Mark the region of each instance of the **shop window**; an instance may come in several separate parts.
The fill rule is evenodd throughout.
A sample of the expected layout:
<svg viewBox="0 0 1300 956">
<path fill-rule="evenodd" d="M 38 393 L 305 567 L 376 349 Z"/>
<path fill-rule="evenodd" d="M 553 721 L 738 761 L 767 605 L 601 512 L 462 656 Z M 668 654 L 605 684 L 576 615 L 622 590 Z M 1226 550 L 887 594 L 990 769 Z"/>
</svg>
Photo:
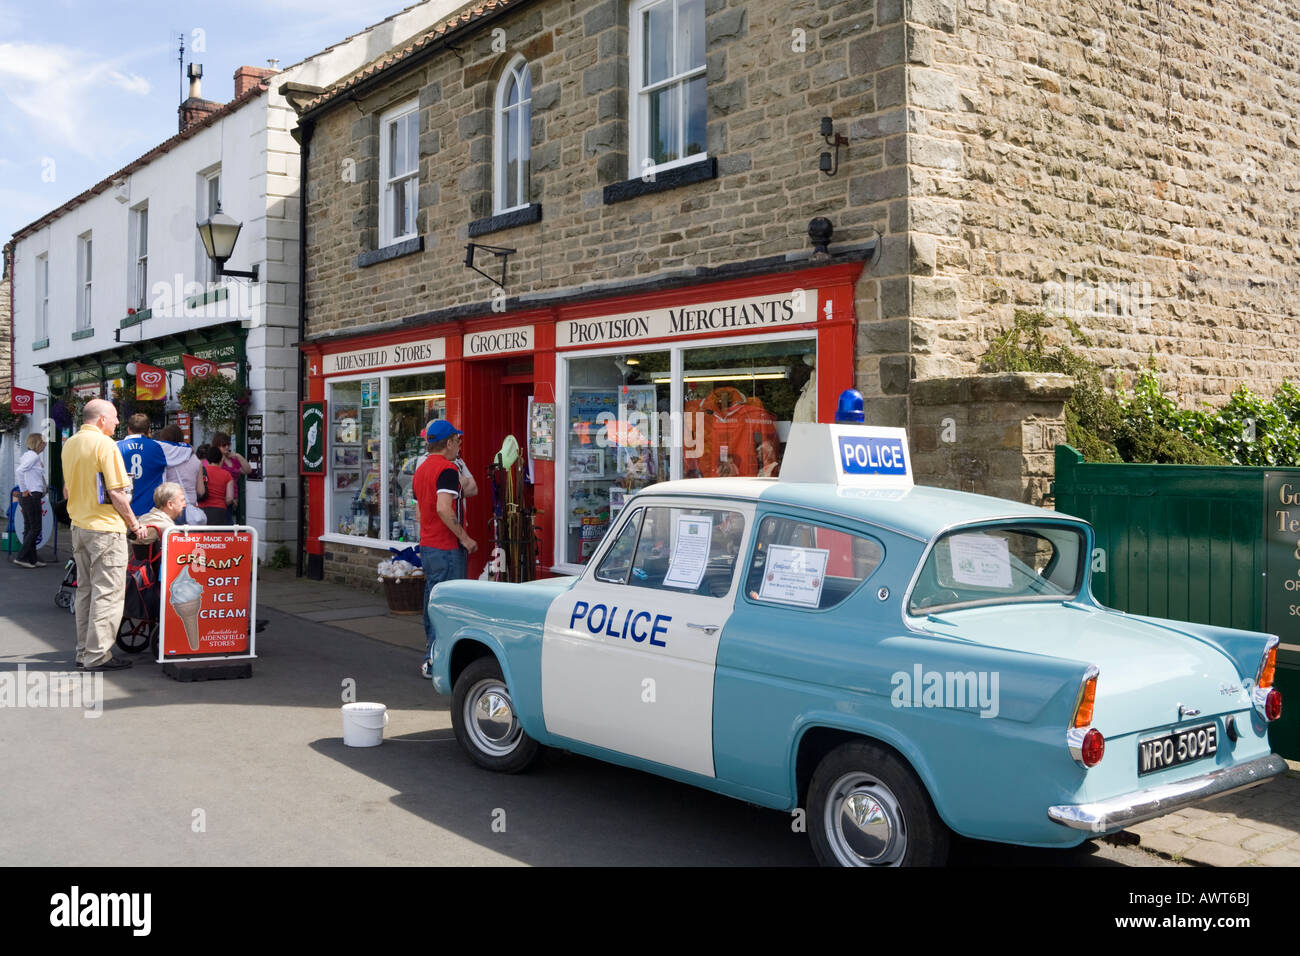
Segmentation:
<svg viewBox="0 0 1300 956">
<path fill-rule="evenodd" d="M 419 517 L 417 504 L 412 494 L 412 486 L 416 469 L 425 456 L 427 445 L 423 432 L 430 420 L 445 417 L 445 396 L 444 373 L 437 372 L 407 376 L 395 376 L 389 380 L 388 417 L 386 428 L 390 445 L 389 460 L 392 479 L 389 490 L 388 519 L 389 534 L 392 540 L 402 542 L 419 542 Z"/>
<path fill-rule="evenodd" d="M 335 532 L 371 538 L 381 538 L 381 461 L 379 441 L 383 433 L 379 397 L 380 379 L 338 383 L 333 386 L 329 407 L 332 433 L 329 437 L 330 457 L 329 483 Z"/>
<path fill-rule="evenodd" d="M 634 179 L 648 172 L 705 159 L 706 83 L 704 0 L 639 0 L 631 6 L 629 126 L 630 130 L 629 177 Z"/>
<path fill-rule="evenodd" d="M 531 87 L 527 61 L 522 57 L 516 57 L 508 67 L 498 86 L 496 101 L 494 195 L 494 215 L 525 207 L 529 201 L 529 179 L 531 124 Z"/>
<path fill-rule="evenodd" d="M 737 555 L 744 533 L 744 516 L 737 511 L 655 507 L 646 509 L 628 583 L 635 586 L 717 597 L 722 597 L 730 592 Z"/>
<path fill-rule="evenodd" d="M 759 524 L 745 590 L 751 600 L 789 606 L 823 609 L 834 607 L 854 592 L 863 581 L 870 576 L 883 560 L 883 548 L 874 539 L 791 517 L 767 516 Z"/>
<path fill-rule="evenodd" d="M 775 477 L 778 473 L 790 425 L 796 421 L 816 421 L 815 339 L 684 349 L 682 359 L 682 477 Z"/>
<path fill-rule="evenodd" d="M 642 487 L 671 478 L 670 377 L 670 352 L 660 351 L 575 358 L 567 362 L 568 388 L 568 428 L 567 461 L 562 472 L 567 487 L 566 522 L 566 561 L 586 563 L 627 497 Z"/>
<path fill-rule="evenodd" d="M 327 526 L 333 533 L 393 543 L 419 542 L 418 510 L 411 492 L 414 472 L 425 452 L 423 431 L 429 420 L 446 416 L 443 371 L 369 377 L 330 384 L 328 395 L 331 432 L 327 484 L 330 506 Z"/>
</svg>

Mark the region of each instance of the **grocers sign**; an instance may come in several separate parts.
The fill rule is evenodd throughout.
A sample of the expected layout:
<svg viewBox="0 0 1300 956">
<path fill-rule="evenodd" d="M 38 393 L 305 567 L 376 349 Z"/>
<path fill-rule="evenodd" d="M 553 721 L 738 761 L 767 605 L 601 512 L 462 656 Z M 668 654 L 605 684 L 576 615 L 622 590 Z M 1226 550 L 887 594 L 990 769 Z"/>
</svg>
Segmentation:
<svg viewBox="0 0 1300 956">
<path fill-rule="evenodd" d="M 167 531 L 163 543 L 160 582 L 163 592 L 158 661 L 192 658 L 210 659 L 254 656 L 252 639 L 255 623 L 256 577 L 256 531 L 249 526 L 172 528 Z"/>
<path fill-rule="evenodd" d="M 325 414 L 326 402 L 322 401 L 305 401 L 300 404 L 300 474 L 325 474 L 326 422 Z"/>
</svg>

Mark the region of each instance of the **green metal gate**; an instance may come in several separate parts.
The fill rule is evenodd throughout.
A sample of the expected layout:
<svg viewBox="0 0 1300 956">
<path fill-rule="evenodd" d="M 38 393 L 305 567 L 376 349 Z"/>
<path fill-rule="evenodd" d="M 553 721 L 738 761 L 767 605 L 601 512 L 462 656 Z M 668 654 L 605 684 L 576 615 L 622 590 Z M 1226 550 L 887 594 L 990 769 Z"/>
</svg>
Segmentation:
<svg viewBox="0 0 1300 956">
<path fill-rule="evenodd" d="M 1284 701 L 1283 718 L 1269 732 L 1275 751 L 1300 760 L 1300 469 L 1245 467 L 1089 463 L 1071 446 L 1056 446 L 1053 492 L 1057 511 L 1087 519 L 1096 531 L 1096 550 L 1092 556 L 1094 597 L 1105 605 L 1131 613 L 1273 633 L 1281 638 L 1276 682 Z"/>
</svg>

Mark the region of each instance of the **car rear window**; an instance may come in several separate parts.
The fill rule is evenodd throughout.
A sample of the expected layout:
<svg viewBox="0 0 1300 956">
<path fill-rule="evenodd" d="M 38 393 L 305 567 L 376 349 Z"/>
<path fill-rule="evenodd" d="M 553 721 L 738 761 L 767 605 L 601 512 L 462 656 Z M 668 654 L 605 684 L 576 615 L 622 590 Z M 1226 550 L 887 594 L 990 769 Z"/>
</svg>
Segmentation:
<svg viewBox="0 0 1300 956">
<path fill-rule="evenodd" d="M 1076 528 L 1051 525 L 1016 524 L 955 529 L 943 535 L 932 547 L 910 596 L 909 613 L 920 614 L 963 606 L 1031 601 L 1058 601 L 1073 598 L 1079 591 L 1083 571 L 1084 533 Z"/>
</svg>

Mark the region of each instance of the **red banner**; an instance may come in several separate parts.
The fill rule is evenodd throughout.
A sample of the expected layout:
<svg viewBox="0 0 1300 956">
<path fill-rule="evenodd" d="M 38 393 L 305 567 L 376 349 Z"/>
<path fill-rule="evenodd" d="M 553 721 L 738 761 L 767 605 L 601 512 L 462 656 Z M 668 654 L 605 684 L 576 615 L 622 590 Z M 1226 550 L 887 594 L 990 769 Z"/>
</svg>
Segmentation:
<svg viewBox="0 0 1300 956">
<path fill-rule="evenodd" d="M 214 362 L 184 353 L 182 359 L 187 379 L 206 377 L 218 374 L 218 367 Z"/>
<path fill-rule="evenodd" d="M 214 656 L 251 656 L 250 639 L 255 617 L 255 535 L 250 531 L 210 530 L 192 526 L 184 531 L 170 531 L 166 536 L 160 576 L 162 615 L 159 649 L 159 660 Z"/>
<path fill-rule="evenodd" d="M 164 369 L 142 363 L 136 363 L 136 399 L 140 401 L 153 400 L 165 400 L 167 396 L 167 374 Z"/>
<path fill-rule="evenodd" d="M 23 388 L 13 387 L 11 397 L 11 412 L 15 414 L 34 414 L 34 392 Z"/>
</svg>

